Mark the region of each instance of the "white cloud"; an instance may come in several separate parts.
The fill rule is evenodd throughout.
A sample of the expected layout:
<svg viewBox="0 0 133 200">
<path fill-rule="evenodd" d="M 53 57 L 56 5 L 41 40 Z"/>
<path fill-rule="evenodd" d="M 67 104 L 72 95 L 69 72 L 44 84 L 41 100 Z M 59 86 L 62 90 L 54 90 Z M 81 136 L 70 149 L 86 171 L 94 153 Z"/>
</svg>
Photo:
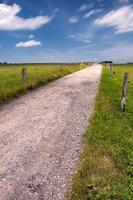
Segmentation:
<svg viewBox="0 0 133 200">
<path fill-rule="evenodd" d="M 95 58 L 100 61 L 101 60 L 106 60 L 107 58 L 116 62 L 132 62 L 133 58 L 132 51 L 133 53 L 133 44 L 127 43 L 117 43 L 110 47 L 108 46 L 102 49 L 96 50 L 98 49 L 92 49 L 92 46 L 90 45 L 79 46 L 79 47 L 68 50 L 70 58 L 68 56 L 68 60 L 69 59 L 71 59 L 71 57 L 76 60 L 73 61 L 83 60 L 85 61 L 94 60 L 94 58 Z M 67 53 L 66 53 L 63 55 L 67 55 Z M 124 52 L 123 50 L 124 48 Z"/>
<path fill-rule="evenodd" d="M 39 41 L 34 40 L 30 40 L 25 42 L 20 42 L 15 45 L 15 47 L 28 47 L 39 46 L 43 44 Z"/>
<path fill-rule="evenodd" d="M 89 23 L 89 26 L 87 26 L 79 32 L 70 32 L 72 33 L 68 36 L 66 36 L 72 39 L 76 39 L 74 40 L 79 41 L 85 43 L 91 43 L 93 40 L 95 36 L 95 32 L 96 33 L 98 29 L 97 26 L 91 23 Z"/>
<path fill-rule="evenodd" d="M 125 44 L 119 43 L 112 46 L 113 47 L 108 47 L 108 46 L 103 49 L 96 50 L 92 49 L 92 46 L 90 45 L 81 45 L 78 47 L 63 51 L 61 51 L 55 50 L 53 54 L 50 53 L 52 52 L 42 52 L 38 60 L 44 62 L 45 59 L 45 62 L 67 62 L 92 61 L 99 61 L 106 60 L 107 58 L 116 62 L 129 62 L 133 60 L 133 54 L 132 56 L 133 48 L 133 44 Z M 35 57 L 31 59 L 37 59 L 36 55 Z M 125 49 L 125 51 L 122 50 Z M 29 57 L 28 58 L 29 60 Z M 30 60 L 29 61 L 30 63 Z"/>
<path fill-rule="evenodd" d="M 55 14 L 59 12 L 60 11 L 59 8 L 55 8 L 53 11 L 53 14 Z"/>
<path fill-rule="evenodd" d="M 93 6 L 92 2 L 91 4 L 82 4 L 78 10 L 78 12 L 81 12 L 87 10 L 88 8 L 92 8 Z"/>
<path fill-rule="evenodd" d="M 76 41 L 81 42 L 85 44 L 87 44 L 91 43 L 91 40 L 81 37 L 83 36 L 79 34 L 76 35 L 69 35 L 70 40 L 71 39 L 74 39 Z"/>
<path fill-rule="evenodd" d="M 41 9 L 39 12 L 40 15 L 43 15 L 44 13 L 43 9 L 42 11 Z"/>
<path fill-rule="evenodd" d="M 63 50 L 61 50 L 53 49 L 51 54 L 51 50 L 44 49 L 44 51 L 42 52 L 37 52 L 35 51 L 31 54 L 27 54 L 25 51 L 24 53 L 17 56 L 14 54 L 8 56 L 8 51 L 7 53 L 7 57 L 9 57 L 8 62 L 21 62 L 21 63 L 25 62 L 29 63 L 33 62 L 37 63 L 38 62 L 54 62 L 52 63 L 59 62 L 69 62 L 92 61 L 95 59 L 99 60 L 98 61 L 107 59 L 112 60 L 118 62 L 132 62 L 133 60 L 133 53 L 132 55 L 133 49 L 133 44 L 129 43 L 116 43 L 112 45 L 113 46 L 107 45 L 106 47 L 95 49 L 95 44 L 91 43 L 93 44 L 85 45 L 81 45 L 74 47 L 76 48 L 71 48 Z M 4 58 L 1 57 L 1 61 L 4 62 Z"/>
<path fill-rule="evenodd" d="M 87 44 L 91 43 L 91 40 L 84 39 L 83 41 L 82 39 L 83 43 Z"/>
<path fill-rule="evenodd" d="M 109 26 L 114 27 L 116 31 L 114 32 L 119 33 L 124 33 L 133 31 L 133 7 L 130 5 L 126 6 L 124 6 L 116 10 L 113 10 L 107 14 L 103 17 L 95 20 L 95 24 L 102 26 Z"/>
<path fill-rule="evenodd" d="M 88 18 L 92 15 L 94 14 L 94 10 L 92 10 L 90 11 L 83 16 L 84 19 Z"/>
<path fill-rule="evenodd" d="M 87 4 L 83 4 L 83 6 L 82 4 L 78 10 L 80 12 L 85 10 L 89 7 L 88 6 Z"/>
<path fill-rule="evenodd" d="M 69 18 L 69 22 L 72 24 L 77 23 L 79 21 L 79 17 L 77 16 L 73 16 Z"/>
<path fill-rule="evenodd" d="M 132 56 L 133 48 L 133 44 L 127 43 L 117 43 L 119 44 L 114 44 L 114 46 L 110 47 L 107 48 L 99 52 L 99 59 L 103 59 L 103 60 L 107 58 L 110 60 L 112 60 L 116 62 L 132 62 L 133 60 L 133 54 Z"/>
<path fill-rule="evenodd" d="M 76 38 L 76 35 L 69 35 L 69 38 L 74 39 Z"/>
<path fill-rule="evenodd" d="M 52 17 L 46 16 L 41 16 L 33 17 L 25 19 L 21 17 L 18 16 L 18 14 L 21 10 L 21 7 L 18 5 L 17 4 L 9 5 L 2 3 L 4 4 L 0 4 L 0 30 L 12 31 L 15 30 L 34 30 L 41 27 L 45 24 L 49 23 L 52 19 Z"/>
<path fill-rule="evenodd" d="M 86 19 L 95 14 L 101 12 L 102 9 L 94 9 L 96 10 L 92 10 L 87 13 L 82 17 L 85 19 Z"/>
<path fill-rule="evenodd" d="M 32 33 L 30 36 L 29 34 L 29 39 L 33 39 L 35 37 Z"/>
</svg>

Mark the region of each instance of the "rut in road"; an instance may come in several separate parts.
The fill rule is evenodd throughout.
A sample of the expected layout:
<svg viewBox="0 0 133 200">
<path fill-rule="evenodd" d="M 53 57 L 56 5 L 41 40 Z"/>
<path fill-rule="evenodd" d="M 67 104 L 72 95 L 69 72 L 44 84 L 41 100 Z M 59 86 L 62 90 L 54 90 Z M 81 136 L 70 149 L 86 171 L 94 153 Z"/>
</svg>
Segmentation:
<svg viewBox="0 0 133 200">
<path fill-rule="evenodd" d="M 96 94 L 101 74 L 102 65 L 94 65 L 55 81 L 47 85 L 25 95 L 1 107 L 0 114 L 0 200 L 57 200 L 63 200 L 66 191 L 71 186 L 72 176 L 78 164 L 79 157 L 82 147 L 82 143 L 83 135 L 88 124 L 88 121 L 91 115 Z"/>
</svg>

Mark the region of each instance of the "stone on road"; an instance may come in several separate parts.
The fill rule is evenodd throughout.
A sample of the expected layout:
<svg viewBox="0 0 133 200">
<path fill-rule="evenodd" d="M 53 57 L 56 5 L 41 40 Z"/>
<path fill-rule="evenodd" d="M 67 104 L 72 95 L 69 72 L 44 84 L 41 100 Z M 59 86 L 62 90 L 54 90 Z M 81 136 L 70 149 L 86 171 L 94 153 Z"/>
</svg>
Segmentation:
<svg viewBox="0 0 133 200">
<path fill-rule="evenodd" d="M 64 77 L 36 90 L 18 98 L 0 108 L 0 200 L 60 200 L 64 199 L 66 191 L 70 188 L 73 174 L 75 171 L 79 160 L 78 158 L 82 148 L 83 138 L 84 133 L 88 124 L 88 121 L 91 115 L 97 90 L 99 83 L 102 68 L 101 65 L 94 65 L 92 66 Z"/>
</svg>

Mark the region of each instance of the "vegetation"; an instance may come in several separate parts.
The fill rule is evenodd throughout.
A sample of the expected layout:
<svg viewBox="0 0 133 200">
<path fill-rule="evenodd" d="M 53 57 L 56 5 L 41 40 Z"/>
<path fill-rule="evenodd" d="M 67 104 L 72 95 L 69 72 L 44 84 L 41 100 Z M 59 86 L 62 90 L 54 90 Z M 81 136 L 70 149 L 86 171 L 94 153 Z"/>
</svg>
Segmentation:
<svg viewBox="0 0 133 200">
<path fill-rule="evenodd" d="M 74 179 L 74 183 L 72 189 L 69 199 L 74 200 L 133 200 L 133 65 L 116 65 L 113 70 L 114 72 L 113 76 L 110 76 L 107 68 L 104 68 L 103 71 L 99 92 L 96 99 L 95 109 L 91 120 L 90 125 L 87 130 L 85 135 L 85 139 L 84 149 L 81 156 L 81 160 L 80 164 L 79 169 Z M 129 72 L 129 78 L 127 98 L 127 108 L 125 113 L 121 113 L 120 98 L 121 100 L 122 84 L 123 76 L 125 72 Z"/>
<path fill-rule="evenodd" d="M 34 65 L 28 64 L 30 65 L 24 65 L 27 66 L 27 78 L 26 82 L 23 82 L 21 73 L 22 71 L 22 65 L 1 65 L 0 68 L 0 104 L 6 101 L 23 93 L 26 93 L 27 91 L 37 87 L 41 85 L 43 85 L 53 80 L 61 77 L 81 69 L 86 67 L 89 65 L 87 64 L 63 64 L 63 68 L 61 70 L 61 63 L 60 65 L 58 64 L 33 64 Z"/>
</svg>

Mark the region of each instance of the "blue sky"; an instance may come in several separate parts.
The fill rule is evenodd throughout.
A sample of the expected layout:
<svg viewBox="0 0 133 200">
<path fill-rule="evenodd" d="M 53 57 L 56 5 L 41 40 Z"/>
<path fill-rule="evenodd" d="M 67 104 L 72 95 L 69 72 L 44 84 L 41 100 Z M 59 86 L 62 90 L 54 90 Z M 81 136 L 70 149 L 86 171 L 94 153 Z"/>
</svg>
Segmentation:
<svg viewBox="0 0 133 200">
<path fill-rule="evenodd" d="M 15 62 L 72 62 L 95 61 L 105 60 L 108 59 L 117 62 L 128 62 L 133 61 L 133 0 L 35 0 L 4 0 L 0 2 L 0 61 Z"/>
</svg>

